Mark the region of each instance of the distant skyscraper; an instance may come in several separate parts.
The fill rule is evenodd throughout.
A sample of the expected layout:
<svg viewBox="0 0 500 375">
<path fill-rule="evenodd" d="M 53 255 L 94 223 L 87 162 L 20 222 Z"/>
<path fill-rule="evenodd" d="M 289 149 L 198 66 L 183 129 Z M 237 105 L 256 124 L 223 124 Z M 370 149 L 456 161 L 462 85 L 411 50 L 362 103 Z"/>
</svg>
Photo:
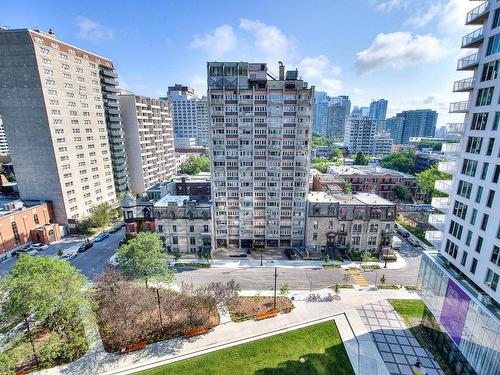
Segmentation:
<svg viewBox="0 0 500 375">
<path fill-rule="evenodd" d="M 208 115 L 207 102 L 206 98 L 198 99 L 193 88 L 180 84 L 176 84 L 168 87 L 167 99 L 172 103 L 173 125 L 175 138 L 195 138 L 198 146 L 208 146 Z"/>
<path fill-rule="evenodd" d="M 319 92 L 319 91 L 315 93 L 315 107 L 313 125 L 313 132 L 324 137 L 326 134 L 328 118 L 328 109 L 330 98 L 326 92 Z"/>
<path fill-rule="evenodd" d="M 98 203 L 115 203 L 116 191 L 126 187 L 128 179 L 126 156 L 120 112 L 117 106 L 117 82 L 113 64 L 110 60 L 58 40 L 53 32 L 46 33 L 28 29 L 0 30 L 0 108 L 21 198 L 52 201 L 56 221 L 60 224 L 71 226 L 90 213 Z"/>
<path fill-rule="evenodd" d="M 351 103 L 348 96 L 339 96 L 330 98 L 327 114 L 326 136 L 341 139 L 343 138 L 346 120 L 349 115 Z"/>
<path fill-rule="evenodd" d="M 397 116 L 386 119 L 385 124 L 386 131 L 389 132 L 394 144 L 401 144 L 402 142 L 402 137 L 404 122 L 405 121 L 404 117 L 400 117 Z"/>
<path fill-rule="evenodd" d="M 267 65 L 263 63 L 233 62 L 208 62 L 208 96 L 210 112 L 212 192 L 214 204 L 216 248 L 232 248 L 239 253 L 241 248 L 255 248 L 264 247 L 275 249 L 305 245 L 305 219 L 310 157 L 314 87 L 308 87 L 307 83 L 298 79 L 298 72 L 294 70 L 285 72 L 282 63 L 279 69 L 279 78 L 268 79 Z"/>
<path fill-rule="evenodd" d="M 386 118 L 386 116 L 388 101 L 384 99 L 382 99 L 375 101 L 375 100 L 371 102 L 369 110 L 369 117 L 379 121 L 384 121 Z"/>
<path fill-rule="evenodd" d="M 398 117 L 403 117 L 404 121 L 401 140 L 401 144 L 405 144 L 409 143 L 409 138 L 414 137 L 434 137 L 438 114 L 436 111 L 428 109 L 419 109 L 417 110 L 410 110 L 401 112 L 396 115 Z"/>
<path fill-rule="evenodd" d="M 119 97 L 119 103 L 122 115 L 125 132 L 126 146 L 129 164 L 129 170 L 132 192 L 136 194 L 141 194 L 156 183 L 168 180 L 175 174 L 175 154 L 170 103 L 164 100 L 138 96 L 128 91 L 121 91 Z"/>
<path fill-rule="evenodd" d="M 366 117 L 369 116 L 370 108 L 368 107 L 358 106 L 354 106 L 352 112 L 351 111 L 351 116 L 362 116 Z"/>
<path fill-rule="evenodd" d="M 0 115 L 0 156 L 6 156 L 10 154 L 8 146 L 7 139 L 5 133 L 5 128 L 4 130 L 2 119 Z"/>
<path fill-rule="evenodd" d="M 347 118 L 345 129 L 344 142 L 351 153 L 362 152 L 366 155 L 375 155 L 375 136 L 377 132 L 377 121 L 367 116 L 351 116 Z"/>
</svg>

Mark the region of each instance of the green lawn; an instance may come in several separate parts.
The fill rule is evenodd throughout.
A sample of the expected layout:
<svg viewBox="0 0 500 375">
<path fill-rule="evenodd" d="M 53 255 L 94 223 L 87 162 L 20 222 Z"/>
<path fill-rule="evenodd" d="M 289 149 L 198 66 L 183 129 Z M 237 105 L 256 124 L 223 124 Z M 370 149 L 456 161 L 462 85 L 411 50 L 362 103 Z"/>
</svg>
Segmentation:
<svg viewBox="0 0 500 375">
<path fill-rule="evenodd" d="M 425 237 L 425 230 L 415 228 L 402 222 L 398 220 L 396 220 L 397 224 L 402 226 L 403 227 L 412 234 L 427 245 L 432 247 L 432 245 Z"/>
<path fill-rule="evenodd" d="M 228 375 L 243 375 L 247 374 L 262 375 L 309 374 L 354 374 L 335 323 L 333 321 L 329 321 L 304 328 L 243 344 L 142 372 L 139 374 L 146 375 L 166 375 L 170 374 L 181 375 L 203 375 L 207 374 Z M 304 363 L 298 362 L 301 357 L 305 359 Z"/>
<path fill-rule="evenodd" d="M 425 306 L 425 305 L 421 300 L 415 299 L 411 300 L 401 299 L 389 299 L 389 301 L 394 308 L 402 317 L 411 318 L 422 318 Z"/>
</svg>

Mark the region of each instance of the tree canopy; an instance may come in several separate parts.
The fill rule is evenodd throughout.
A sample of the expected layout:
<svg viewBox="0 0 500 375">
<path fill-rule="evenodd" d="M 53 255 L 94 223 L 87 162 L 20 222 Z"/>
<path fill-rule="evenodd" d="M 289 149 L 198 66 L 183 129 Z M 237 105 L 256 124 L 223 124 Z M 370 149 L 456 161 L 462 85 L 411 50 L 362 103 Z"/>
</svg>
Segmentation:
<svg viewBox="0 0 500 375">
<path fill-rule="evenodd" d="M 354 162 L 354 165 L 368 165 L 369 159 L 370 158 L 366 157 L 362 151 L 358 151 L 356 154 Z"/>
<path fill-rule="evenodd" d="M 416 153 L 412 150 L 408 150 L 401 152 L 393 152 L 383 158 L 380 164 L 383 168 L 393 169 L 401 172 L 410 174 L 414 174 L 415 170 L 415 159 Z"/>
<path fill-rule="evenodd" d="M 208 156 L 204 154 L 200 156 L 192 155 L 186 161 L 181 164 L 179 169 L 179 173 L 184 174 L 192 175 L 197 174 L 201 172 L 210 172 L 210 160 Z"/>
<path fill-rule="evenodd" d="M 338 148 L 334 148 L 332 151 L 332 157 L 335 158 L 342 158 L 344 156 L 342 151 Z"/>
<path fill-rule="evenodd" d="M 82 220 L 78 223 L 77 228 L 83 235 L 89 236 L 93 234 L 95 229 L 102 228 L 109 226 L 115 222 L 119 219 L 120 214 L 118 209 L 112 207 L 109 203 L 105 202 L 97 205 L 92 210 L 91 214 L 87 217 Z"/>
<path fill-rule="evenodd" d="M 336 140 L 338 139 L 314 135 L 312 137 L 312 142 L 313 148 L 316 147 L 327 146 L 331 146 L 338 141 Z"/>
<path fill-rule="evenodd" d="M 408 188 L 399 185 L 394 188 L 395 197 L 404 202 L 405 202 L 409 201 L 410 196 Z"/>
<path fill-rule="evenodd" d="M 447 195 L 441 192 L 434 189 L 435 181 L 438 180 L 448 180 L 452 178 L 452 176 L 446 173 L 438 171 L 436 163 L 426 170 L 417 174 L 416 184 L 421 190 L 425 194 L 429 194 L 435 197 L 446 197 Z"/>
<path fill-rule="evenodd" d="M 326 173 L 328 168 L 327 159 L 323 157 L 317 157 L 312 159 L 311 166 L 315 169 L 322 173 Z"/>
<path fill-rule="evenodd" d="M 120 247 L 117 253 L 116 261 L 118 266 L 125 275 L 135 278 L 144 279 L 147 287 L 149 280 L 153 279 L 168 283 L 172 281 L 173 277 L 173 272 L 168 266 L 168 260 L 169 258 L 159 237 L 156 233 L 146 232 L 140 232 L 132 239 Z"/>
</svg>

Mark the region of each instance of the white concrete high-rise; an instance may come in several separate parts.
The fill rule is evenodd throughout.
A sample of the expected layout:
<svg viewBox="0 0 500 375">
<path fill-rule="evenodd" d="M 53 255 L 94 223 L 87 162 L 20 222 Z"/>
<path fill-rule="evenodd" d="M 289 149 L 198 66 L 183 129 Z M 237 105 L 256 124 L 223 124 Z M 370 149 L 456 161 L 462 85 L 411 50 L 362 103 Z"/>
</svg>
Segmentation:
<svg viewBox="0 0 500 375">
<path fill-rule="evenodd" d="M 268 72 L 266 63 L 230 62 L 208 62 L 208 94 L 211 135 L 211 164 L 215 235 L 216 248 L 232 248 L 239 252 L 241 248 L 252 248 L 265 247 L 273 249 L 294 246 L 304 246 L 306 201 L 310 160 L 314 88 L 298 78 L 298 71 L 286 71 L 286 77 L 284 67 L 281 63 L 279 77 L 268 79 Z"/>
<path fill-rule="evenodd" d="M 171 105 L 168 101 L 135 95 L 131 92 L 122 90 L 119 95 L 119 104 L 123 119 L 129 168 L 129 173 L 132 192 L 136 194 L 140 194 L 157 183 L 169 180 L 175 173 L 175 154 L 171 110 Z"/>
<path fill-rule="evenodd" d="M 346 122 L 344 133 L 344 141 L 350 152 L 362 152 L 366 155 L 374 155 L 375 147 L 375 135 L 377 131 L 377 121 L 367 116 L 349 116 Z"/>
<path fill-rule="evenodd" d="M 5 156 L 10 155 L 10 152 L 8 146 L 7 139 L 5 134 L 5 130 L 3 124 L 1 116 L 0 117 L 0 156 Z"/>
<path fill-rule="evenodd" d="M 124 151 L 122 147 L 110 149 L 110 142 L 123 146 L 121 122 L 116 107 L 108 108 L 108 95 L 111 99 L 115 93 L 117 83 L 113 64 L 110 60 L 58 40 L 52 32 L 46 33 L 28 29 L 0 29 L 0 108 L 21 198 L 52 201 L 57 223 L 69 226 L 89 214 L 95 205 L 106 202 L 115 203 L 115 182 L 113 172 L 113 152 Z M 127 180 L 126 158 L 120 165 L 122 169 L 119 178 Z M 111 129 L 107 121 L 108 114 L 114 117 Z M 124 154 L 116 154 L 121 158 L 125 158 Z"/>
</svg>

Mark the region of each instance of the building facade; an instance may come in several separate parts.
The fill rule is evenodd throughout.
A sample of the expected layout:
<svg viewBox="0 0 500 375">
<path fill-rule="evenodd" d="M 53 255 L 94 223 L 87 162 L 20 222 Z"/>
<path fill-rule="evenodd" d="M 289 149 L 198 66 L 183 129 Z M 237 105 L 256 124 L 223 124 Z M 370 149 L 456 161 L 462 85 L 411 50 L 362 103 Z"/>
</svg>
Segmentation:
<svg viewBox="0 0 500 375">
<path fill-rule="evenodd" d="M 313 121 L 313 132 L 320 136 L 325 136 L 327 127 L 328 115 L 328 109 L 329 101 L 330 97 L 325 92 L 315 91 L 315 108 L 313 116 L 314 116 Z"/>
<path fill-rule="evenodd" d="M 136 194 L 141 194 L 150 187 L 159 182 L 168 180 L 176 173 L 175 152 L 170 105 L 167 101 L 136 95 L 127 91 L 120 91 L 119 102 L 124 124 L 127 154 L 130 168 L 129 172 L 132 192 Z"/>
<path fill-rule="evenodd" d="M 409 192 L 412 196 L 416 197 L 417 193 L 417 187 L 415 183 L 416 177 L 398 171 L 375 166 L 328 166 L 328 173 L 350 182 L 352 191 L 357 192 L 374 193 L 379 195 L 384 198 L 392 201 L 396 199 L 395 188 L 399 186 L 407 188 Z"/>
<path fill-rule="evenodd" d="M 208 108 L 208 103 L 206 97 L 198 98 L 193 88 L 180 84 L 176 84 L 173 86 L 169 86 L 166 99 L 172 103 L 172 108 L 174 135 L 176 140 L 181 140 L 185 138 L 192 138 L 196 139 L 196 146 L 200 146 L 207 147 L 209 139 Z"/>
<path fill-rule="evenodd" d="M 212 136 L 211 151 L 212 194 L 214 203 L 215 231 L 216 247 L 236 249 L 258 247 L 278 248 L 304 245 L 305 211 L 311 148 L 311 133 L 314 87 L 308 87 L 307 83 L 298 79 L 298 71 L 287 71 L 285 76 L 284 66 L 280 63 L 279 76 L 275 79 L 268 79 L 267 65 L 263 63 L 231 62 L 224 63 L 210 62 L 208 66 L 208 95 Z"/>
<path fill-rule="evenodd" d="M 49 244 L 60 239 L 61 235 L 58 225 L 54 223 L 54 215 L 51 204 L 47 202 L 35 201 L 23 201 L 19 200 L 11 201 L 2 200 L 0 203 L 0 259 L 10 256 L 14 249 L 28 242 Z"/>
<path fill-rule="evenodd" d="M 464 123 L 450 124 L 448 129 L 461 134 L 461 143 L 443 144 L 442 149 L 449 159 L 438 164 L 439 170 L 453 175 L 453 180 L 437 180 L 434 188 L 448 194 L 447 198 L 433 199 L 432 204 L 443 213 L 429 216 L 429 223 L 438 229 L 426 233 L 426 237 L 438 248 L 440 252 L 428 252 L 422 259 L 419 275 L 422 298 L 427 307 L 430 319 L 429 330 L 434 332 L 431 337 L 444 354 L 455 373 L 466 374 L 494 374 L 500 372 L 500 306 L 500 219 L 499 210 L 500 148 L 499 126 L 500 118 L 500 105 L 497 100 L 500 87 L 498 77 L 500 50 L 500 35 L 498 29 L 500 25 L 500 2 L 485 1 L 466 14 L 466 25 L 475 25 L 473 31 L 462 38 L 462 48 L 472 49 L 473 53 L 458 60 L 457 70 L 470 71 L 471 77 L 454 82 L 453 91 L 469 93 L 469 100 L 450 104 L 450 112 L 466 114 Z"/>
<path fill-rule="evenodd" d="M 0 156 L 6 156 L 10 155 L 10 152 L 8 146 L 7 139 L 5 134 L 5 130 L 3 124 L 1 116 L 0 117 Z"/>
<path fill-rule="evenodd" d="M 375 137 L 377 130 L 377 121 L 366 116 L 350 116 L 346 122 L 344 138 L 345 143 L 351 153 L 363 152 L 366 155 L 374 155 L 375 147 Z"/>
<path fill-rule="evenodd" d="M 374 254 L 380 254 L 389 255 L 394 231 L 394 223 L 396 215 L 396 204 L 387 200 L 375 194 L 362 193 L 354 194 L 331 194 L 324 192 L 309 192 L 308 197 L 306 236 L 308 254 L 327 254 L 333 259 L 350 251 L 358 253 L 368 251 Z"/>
<path fill-rule="evenodd" d="M 212 204 L 206 200 L 190 198 L 188 195 L 171 195 L 169 194 L 154 203 L 155 221 L 155 225 L 156 231 L 164 243 L 165 247 L 168 252 L 187 252 L 201 255 L 205 252 L 211 252 L 213 241 Z"/>
<path fill-rule="evenodd" d="M 391 153 L 392 149 L 393 141 L 389 133 L 386 132 L 376 133 L 374 140 L 374 149 L 373 154 L 378 156 L 379 155 L 386 155 L 390 153 Z"/>
<path fill-rule="evenodd" d="M 389 132 L 394 144 L 402 144 L 402 137 L 405 118 L 396 116 L 386 119 L 385 126 L 386 131 Z"/>
<path fill-rule="evenodd" d="M 382 121 L 386 120 L 386 117 L 388 101 L 384 99 L 380 99 L 378 100 L 374 100 L 370 103 L 369 116 L 369 117 L 378 121 Z"/>
<path fill-rule="evenodd" d="M 344 135 L 345 127 L 347 118 L 348 118 L 351 106 L 351 103 L 348 96 L 339 96 L 330 98 L 328 106 L 327 117 L 326 132 L 326 136 L 335 138 L 339 139 L 343 139 Z"/>
<path fill-rule="evenodd" d="M 400 117 L 403 118 L 403 126 L 401 136 L 401 144 L 408 144 L 411 137 L 434 137 L 438 115 L 436 111 L 429 109 L 418 109 L 416 110 L 409 110 L 396 114 L 396 117 Z"/>
<path fill-rule="evenodd" d="M 101 85 L 100 74 L 103 69 L 113 70 L 113 63 L 107 59 L 59 41 L 52 32 L 47 33 L 26 29 L 0 30 L 0 112 L 4 125 L 21 198 L 52 201 L 56 222 L 65 225 L 74 225 L 76 221 L 88 215 L 96 204 L 107 202 L 113 204 L 115 200 L 115 188 L 110 141 L 106 119 L 106 106 Z"/>
</svg>

